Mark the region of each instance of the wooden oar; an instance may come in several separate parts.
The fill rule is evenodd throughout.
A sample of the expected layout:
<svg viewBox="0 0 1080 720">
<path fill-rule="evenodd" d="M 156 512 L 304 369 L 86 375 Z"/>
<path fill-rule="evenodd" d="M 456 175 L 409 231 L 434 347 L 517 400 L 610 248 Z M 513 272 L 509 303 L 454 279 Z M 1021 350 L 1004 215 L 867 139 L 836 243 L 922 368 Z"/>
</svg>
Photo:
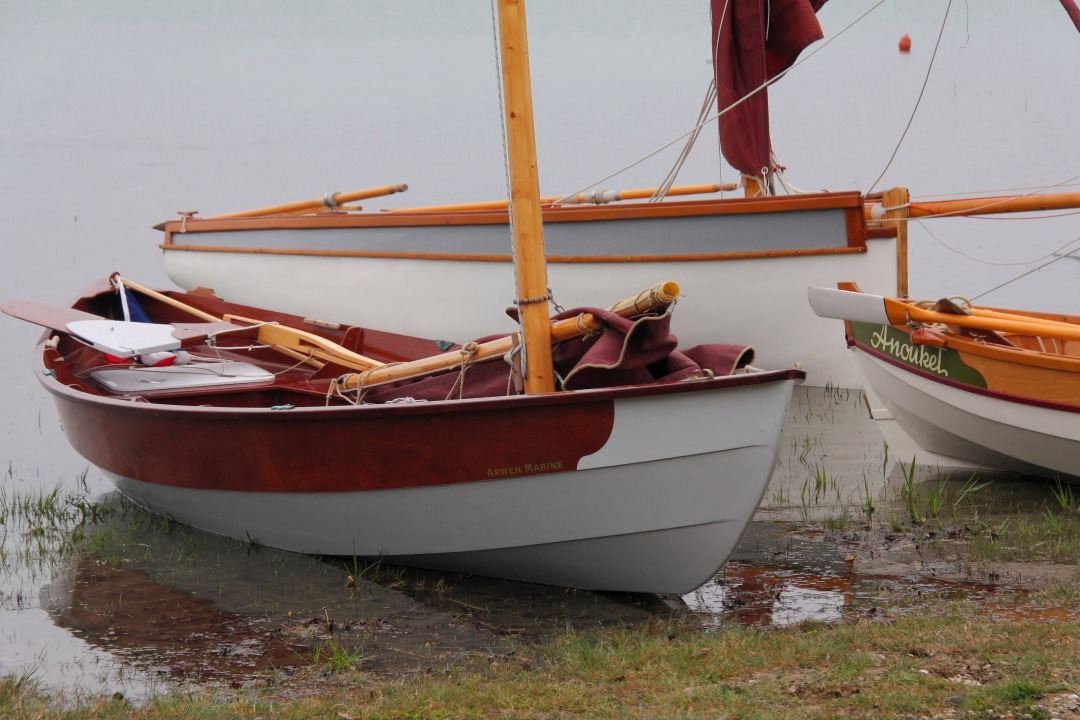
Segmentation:
<svg viewBox="0 0 1080 720">
<path fill-rule="evenodd" d="M 922 309 L 896 299 L 834 288 L 812 287 L 808 289 L 808 299 L 816 314 L 823 317 L 878 324 L 904 325 L 910 320 L 932 323 L 939 323 L 989 331 L 1006 332 L 1067 340 L 1080 341 L 1080 327 L 1066 323 L 1038 321 L 1023 316 L 1000 313 L 1009 317 L 990 317 L 975 315 L 958 315 Z"/>
<path fill-rule="evenodd" d="M 971 307 L 970 309 L 973 315 L 983 317 L 1025 321 L 1034 323 L 1068 327 L 1075 327 L 1078 325 L 1066 321 L 1030 316 L 991 310 L 979 307 Z"/>
<path fill-rule="evenodd" d="M 386 366 L 366 373 L 345 375 L 339 381 L 343 388 L 350 390 L 359 387 L 370 387 L 431 374 L 460 366 L 464 359 L 473 364 L 503 357 L 521 343 L 520 337 L 509 336 L 480 344 L 465 359 L 460 351 L 453 351 L 414 361 Z M 667 281 L 612 306 L 611 311 L 624 317 L 630 317 L 650 310 L 668 306 L 678 298 L 679 288 L 677 282 Z M 578 316 L 551 323 L 551 338 L 554 343 L 576 338 L 601 329 L 602 323 L 591 313 L 584 313 Z"/>
<path fill-rule="evenodd" d="M 386 196 L 407 190 L 408 186 L 404 184 L 397 184 L 346 193 L 333 193 L 324 198 L 304 200 L 300 201 L 233 213 L 212 216 L 204 219 L 228 219 L 293 214 L 315 211 L 324 208 L 328 208 L 346 203 L 369 198 Z"/>
<path fill-rule="evenodd" d="M 236 321 L 247 323 L 256 330 L 256 336 L 260 342 L 271 346 L 297 359 L 318 358 L 360 371 L 381 367 L 385 364 L 349 350 L 336 343 L 309 332 L 282 325 L 232 316 L 220 318 L 161 293 L 124 278 L 119 279 L 126 287 L 207 321 L 232 323 Z M 249 329 L 233 323 L 237 331 Z"/>
<path fill-rule="evenodd" d="M 609 190 L 578 194 L 567 197 L 559 196 L 541 197 L 540 203 L 547 205 L 561 200 L 561 204 L 569 205 L 580 204 L 604 204 L 618 201 L 651 198 L 658 188 L 645 188 L 613 191 Z M 504 209 L 508 206 L 506 200 L 457 204 L 385 210 L 388 213 L 419 213 L 476 210 L 491 210 Z M 706 194 L 734 190 L 740 186 L 736 183 L 706 184 L 679 186 L 672 187 L 667 193 L 668 196 L 679 196 L 695 194 Z"/>
</svg>

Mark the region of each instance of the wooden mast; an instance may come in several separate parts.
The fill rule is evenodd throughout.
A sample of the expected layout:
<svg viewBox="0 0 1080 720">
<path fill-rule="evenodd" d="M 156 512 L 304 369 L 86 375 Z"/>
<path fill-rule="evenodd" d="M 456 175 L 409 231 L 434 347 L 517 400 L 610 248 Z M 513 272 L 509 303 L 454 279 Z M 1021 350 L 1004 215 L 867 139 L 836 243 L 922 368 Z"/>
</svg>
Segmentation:
<svg viewBox="0 0 1080 720">
<path fill-rule="evenodd" d="M 498 0 L 499 45 L 502 68 L 503 94 L 507 141 L 516 289 L 525 347 L 525 393 L 530 394 L 554 392 L 554 374 L 551 353 L 551 331 L 548 312 L 548 289 L 540 203 L 524 0 Z"/>
<path fill-rule="evenodd" d="M 889 190 L 884 193 L 882 199 L 882 204 L 885 211 L 885 217 L 896 226 L 897 233 L 896 240 L 896 293 L 898 297 L 905 298 L 909 297 L 908 276 L 909 257 L 908 252 L 908 226 L 910 194 L 906 188 L 898 187 Z"/>
</svg>

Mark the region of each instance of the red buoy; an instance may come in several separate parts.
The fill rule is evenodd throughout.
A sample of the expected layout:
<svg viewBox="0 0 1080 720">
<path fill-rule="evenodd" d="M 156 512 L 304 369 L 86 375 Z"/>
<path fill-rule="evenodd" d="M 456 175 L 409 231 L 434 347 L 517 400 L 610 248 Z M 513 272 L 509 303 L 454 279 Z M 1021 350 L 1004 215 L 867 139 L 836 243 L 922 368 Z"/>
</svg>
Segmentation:
<svg viewBox="0 0 1080 720">
<path fill-rule="evenodd" d="M 899 40 L 899 50 L 902 52 L 909 52 L 911 48 L 911 41 L 910 36 L 906 34 Z"/>
</svg>

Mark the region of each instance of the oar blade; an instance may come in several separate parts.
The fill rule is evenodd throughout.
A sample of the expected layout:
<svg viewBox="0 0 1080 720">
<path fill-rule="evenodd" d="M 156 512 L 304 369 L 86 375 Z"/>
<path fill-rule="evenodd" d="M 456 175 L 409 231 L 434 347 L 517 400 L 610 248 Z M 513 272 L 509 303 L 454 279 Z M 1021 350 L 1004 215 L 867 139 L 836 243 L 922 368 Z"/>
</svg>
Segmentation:
<svg viewBox="0 0 1080 720">
<path fill-rule="evenodd" d="M 0 310 L 9 316 L 29 322 L 43 327 L 62 332 L 67 332 L 67 324 L 73 321 L 86 320 L 100 320 L 99 316 L 71 308 L 54 305 L 31 299 L 16 299 L 3 302 L 0 306 Z"/>
<path fill-rule="evenodd" d="M 825 287 L 808 287 L 808 299 L 813 310 L 820 317 L 878 324 L 885 324 L 890 322 L 886 309 L 884 298 L 880 296 Z"/>
</svg>

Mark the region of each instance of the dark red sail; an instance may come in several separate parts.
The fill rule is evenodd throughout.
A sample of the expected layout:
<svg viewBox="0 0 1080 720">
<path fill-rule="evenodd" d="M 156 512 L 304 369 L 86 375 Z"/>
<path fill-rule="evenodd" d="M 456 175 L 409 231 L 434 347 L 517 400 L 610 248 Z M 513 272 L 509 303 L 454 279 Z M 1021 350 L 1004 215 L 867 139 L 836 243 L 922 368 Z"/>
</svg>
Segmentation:
<svg viewBox="0 0 1080 720">
<path fill-rule="evenodd" d="M 714 47 L 713 56 L 718 106 L 722 110 L 730 107 L 791 66 L 804 48 L 823 37 L 816 13 L 827 0 L 711 0 Z M 719 129 L 722 151 L 728 162 L 746 175 L 761 176 L 771 170 L 769 122 L 767 90 L 762 89 L 720 117 Z"/>
<path fill-rule="evenodd" d="M 1080 10 L 1074 0 L 1061 0 L 1062 5 L 1072 20 L 1078 31 L 1080 31 Z"/>
</svg>

